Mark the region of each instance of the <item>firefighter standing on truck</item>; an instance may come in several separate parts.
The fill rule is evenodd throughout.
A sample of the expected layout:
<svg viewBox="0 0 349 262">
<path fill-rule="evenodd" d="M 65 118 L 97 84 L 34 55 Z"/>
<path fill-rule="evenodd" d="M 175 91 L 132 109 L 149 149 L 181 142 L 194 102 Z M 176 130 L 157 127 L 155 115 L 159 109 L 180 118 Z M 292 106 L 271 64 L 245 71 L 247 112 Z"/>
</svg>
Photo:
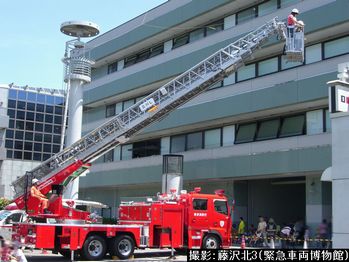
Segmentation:
<svg viewBox="0 0 349 262">
<path fill-rule="evenodd" d="M 32 186 L 30 192 L 31 196 L 40 200 L 39 207 L 40 205 L 45 214 L 46 213 L 48 212 L 47 207 L 48 209 L 48 200 L 45 195 L 43 195 L 37 187 L 39 180 L 35 178 L 33 179 L 32 180 Z"/>
</svg>

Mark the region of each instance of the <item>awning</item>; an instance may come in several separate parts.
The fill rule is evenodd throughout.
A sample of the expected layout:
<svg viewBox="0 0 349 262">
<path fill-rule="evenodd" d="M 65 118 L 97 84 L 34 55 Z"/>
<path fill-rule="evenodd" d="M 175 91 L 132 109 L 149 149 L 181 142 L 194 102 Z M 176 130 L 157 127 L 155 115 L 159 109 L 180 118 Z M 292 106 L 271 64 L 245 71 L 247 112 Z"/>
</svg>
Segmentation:
<svg viewBox="0 0 349 262">
<path fill-rule="evenodd" d="M 332 182 L 332 167 L 328 167 L 328 168 L 324 170 L 321 176 L 321 181 L 328 182 Z"/>
</svg>

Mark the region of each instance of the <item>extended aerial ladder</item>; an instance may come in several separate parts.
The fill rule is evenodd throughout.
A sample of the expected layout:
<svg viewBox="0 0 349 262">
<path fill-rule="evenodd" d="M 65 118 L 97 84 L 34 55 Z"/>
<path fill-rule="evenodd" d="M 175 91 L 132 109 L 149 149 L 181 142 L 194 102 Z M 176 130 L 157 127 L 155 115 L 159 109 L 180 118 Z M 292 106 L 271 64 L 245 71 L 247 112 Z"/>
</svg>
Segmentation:
<svg viewBox="0 0 349 262">
<path fill-rule="evenodd" d="M 31 216 L 40 215 L 41 211 L 31 203 L 32 199 L 28 191 L 31 185 L 31 181 L 34 177 L 39 180 L 39 188 L 43 194 L 47 194 L 54 187 L 63 183 L 68 177 L 77 176 L 85 170 L 96 159 L 117 146 L 126 142 L 144 128 L 161 119 L 217 82 L 237 71 L 252 55 L 255 50 L 261 47 L 272 35 L 278 35 L 282 40 L 287 37 L 285 24 L 275 18 L 243 37 L 223 48 L 161 87 L 143 99 L 114 117 L 103 125 L 90 132 L 78 141 L 50 158 L 17 180 L 12 184 L 15 194 L 15 202 L 20 209 L 31 205 Z M 65 218 L 68 214 L 54 209 L 60 208 L 61 202 L 50 205 L 52 213 Z"/>
</svg>

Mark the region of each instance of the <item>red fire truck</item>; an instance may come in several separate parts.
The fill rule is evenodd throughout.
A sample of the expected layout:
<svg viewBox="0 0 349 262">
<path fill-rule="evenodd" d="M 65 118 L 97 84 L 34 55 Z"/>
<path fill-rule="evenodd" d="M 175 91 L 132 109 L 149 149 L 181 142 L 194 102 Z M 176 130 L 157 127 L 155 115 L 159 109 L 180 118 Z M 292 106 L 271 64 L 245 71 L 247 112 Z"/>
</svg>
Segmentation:
<svg viewBox="0 0 349 262">
<path fill-rule="evenodd" d="M 177 249 L 196 248 L 228 248 L 231 243 L 231 214 L 227 198 L 222 190 L 218 190 L 213 194 L 200 194 L 200 188 L 196 188 L 193 192 L 178 194 L 167 194 L 159 195 L 157 201 L 138 203 L 122 203 L 119 209 L 119 221 L 117 225 L 90 224 L 80 224 L 64 223 L 60 224 L 34 223 L 21 223 L 14 228 L 13 238 L 35 248 L 50 249 L 70 257 L 70 250 L 76 250 L 75 254 L 81 254 L 86 260 L 100 260 L 108 253 L 121 259 L 126 259 L 132 256 L 135 248 L 173 248 Z M 41 217 L 52 217 L 48 214 Z"/>
<path fill-rule="evenodd" d="M 274 18 L 257 29 L 218 51 L 105 123 L 62 151 L 53 156 L 11 184 L 15 192 L 15 202 L 20 209 L 25 209 L 35 223 L 19 223 L 15 225 L 13 238 L 33 247 L 53 250 L 67 256 L 79 253 L 89 260 L 100 260 L 107 252 L 122 259 L 128 258 L 133 254 L 134 248 L 159 247 L 188 248 L 211 248 L 228 247 L 231 240 L 231 212 L 228 206 L 227 198 L 222 191 L 217 191 L 213 194 L 201 194 L 198 188 L 192 192 L 188 193 L 178 191 L 161 195 L 153 202 L 121 204 L 119 215 L 119 224 L 113 225 L 93 224 L 89 212 L 73 209 L 74 203 L 70 203 L 68 207 L 63 205 L 62 194 L 65 185 L 81 174 L 90 167 L 92 162 L 117 146 L 126 142 L 144 128 L 161 119 L 177 108 L 234 72 L 250 59 L 253 53 L 272 36 L 277 34 L 283 39 L 287 38 L 285 24 Z M 44 194 L 51 192 L 49 215 L 39 206 L 39 200 L 30 194 L 31 182 L 34 177 L 38 180 L 38 189 Z M 303 50 L 293 50 L 286 41 L 286 57 L 293 61 L 303 60 Z M 55 224 L 37 223 L 49 218 L 57 220 Z"/>
</svg>

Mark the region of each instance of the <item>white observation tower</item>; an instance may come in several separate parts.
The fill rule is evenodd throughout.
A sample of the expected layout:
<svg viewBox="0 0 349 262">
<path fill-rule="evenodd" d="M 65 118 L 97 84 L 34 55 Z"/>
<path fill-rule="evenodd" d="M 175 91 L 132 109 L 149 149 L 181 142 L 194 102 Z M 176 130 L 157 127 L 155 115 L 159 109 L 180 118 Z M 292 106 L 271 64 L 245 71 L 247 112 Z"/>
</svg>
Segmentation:
<svg viewBox="0 0 349 262">
<path fill-rule="evenodd" d="M 67 91 L 62 133 L 61 150 L 63 149 L 64 139 L 65 137 L 65 146 L 69 146 L 81 138 L 83 105 L 83 85 L 87 83 L 91 82 L 91 66 L 94 62 L 85 57 L 85 43 L 81 41 L 81 38 L 92 37 L 99 34 L 99 27 L 95 23 L 84 21 L 71 21 L 61 24 L 60 31 L 65 34 L 75 38 L 66 42 L 65 54 L 62 60 L 64 64 L 64 81 L 66 85 L 66 93 Z M 79 180 L 76 177 L 67 187 L 63 198 L 70 199 L 78 199 Z M 69 112 L 67 133 L 65 134 L 66 120 Z"/>
</svg>

